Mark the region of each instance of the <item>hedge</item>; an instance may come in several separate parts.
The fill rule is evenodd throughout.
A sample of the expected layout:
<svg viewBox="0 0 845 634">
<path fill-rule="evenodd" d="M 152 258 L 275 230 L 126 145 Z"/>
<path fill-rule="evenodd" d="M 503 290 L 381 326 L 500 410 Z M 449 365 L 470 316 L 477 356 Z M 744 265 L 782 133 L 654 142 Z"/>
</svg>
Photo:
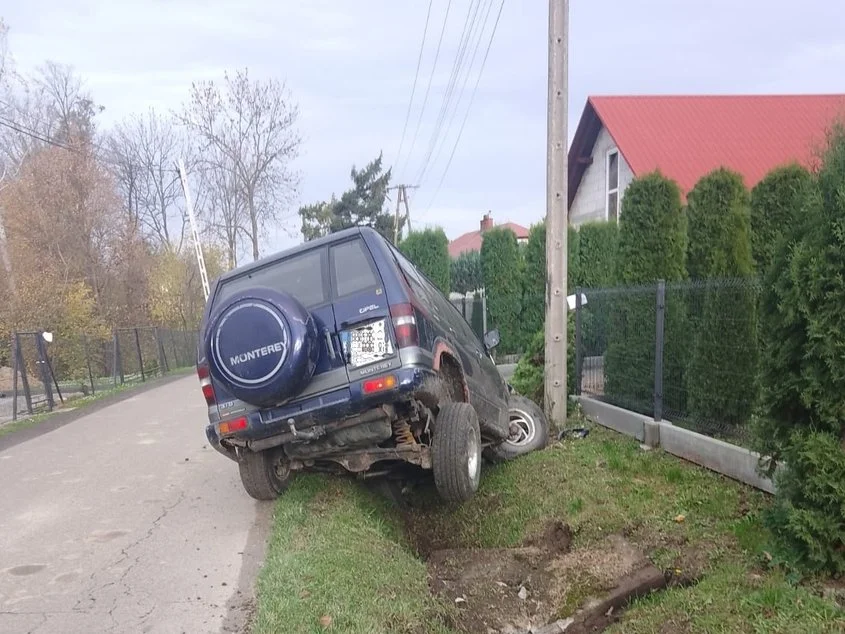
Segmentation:
<svg viewBox="0 0 845 634">
<path fill-rule="evenodd" d="M 520 320 L 522 297 L 520 270 L 520 254 L 516 236 L 510 229 L 495 227 L 483 233 L 481 257 L 488 312 L 488 329 L 498 328 L 501 340 L 499 348 L 500 354 L 510 354 L 518 352 L 522 339 Z"/>
<path fill-rule="evenodd" d="M 400 243 L 399 248 L 412 262 L 420 268 L 443 293 L 448 294 L 450 290 L 450 274 L 451 262 L 448 252 L 449 241 L 443 229 L 438 228 L 412 232 Z"/>
<path fill-rule="evenodd" d="M 691 309 L 694 343 L 686 380 L 689 413 L 698 420 L 734 425 L 743 425 L 749 421 L 754 403 L 753 387 L 755 383 L 757 362 L 756 319 L 756 296 L 752 285 L 740 283 L 724 284 L 704 284 L 699 293 L 691 293 L 691 299 L 698 303 Z M 699 280 L 749 278 L 754 274 L 750 237 L 750 208 L 749 195 L 739 174 L 720 168 L 703 177 L 688 195 L 688 238 L 687 267 L 691 278 Z"/>
<path fill-rule="evenodd" d="M 784 292 L 790 303 L 763 319 L 764 361 L 761 377 L 763 421 L 760 432 L 775 458 L 786 460 L 787 467 L 779 478 L 775 505 L 764 517 L 774 539 L 774 554 L 800 573 L 828 572 L 838 576 L 845 572 L 845 403 L 842 398 L 845 383 L 845 312 L 841 309 L 845 291 L 845 195 L 845 129 L 837 127 L 832 131 L 818 176 L 818 190 L 799 213 L 798 232 L 790 253 L 782 240 L 776 251 L 769 277 L 778 274 L 776 290 Z M 780 346 L 775 341 L 786 333 L 791 337 Z"/>
<path fill-rule="evenodd" d="M 624 195 L 619 222 L 616 279 L 622 286 L 650 286 L 662 279 L 669 283 L 684 280 L 686 276 L 686 222 L 678 184 L 655 172 L 633 180 Z M 654 291 L 633 291 L 617 296 L 612 306 L 612 323 L 605 362 L 607 389 L 621 403 L 650 413 L 654 388 L 654 369 L 656 299 Z M 682 302 L 668 292 L 665 325 L 666 359 L 683 358 L 683 333 L 687 325 Z M 664 385 L 680 385 L 683 380 L 683 366 L 670 364 L 665 370 Z M 685 405 L 677 400 L 682 390 L 672 390 L 673 401 L 665 403 L 669 409 L 679 410 Z"/>
<path fill-rule="evenodd" d="M 580 278 L 580 285 L 586 288 L 598 288 L 614 286 L 616 282 L 616 256 L 618 244 L 618 227 L 617 223 L 601 222 L 587 223 L 579 227 L 578 232 L 578 254 L 579 260 L 577 268 Z"/>
<path fill-rule="evenodd" d="M 451 291 L 464 295 L 468 293 L 477 291 L 483 287 L 483 279 L 480 255 L 480 251 L 469 251 L 460 254 L 457 258 L 452 259 L 450 264 L 451 272 L 450 279 Z"/>
<path fill-rule="evenodd" d="M 815 186 L 813 176 L 801 165 L 793 164 L 773 170 L 753 188 L 751 195 L 751 236 L 752 254 L 758 271 L 765 273 L 770 267 L 776 246 L 783 235 L 791 232 L 796 220 L 796 215 L 804 205 L 808 196 Z"/>
</svg>

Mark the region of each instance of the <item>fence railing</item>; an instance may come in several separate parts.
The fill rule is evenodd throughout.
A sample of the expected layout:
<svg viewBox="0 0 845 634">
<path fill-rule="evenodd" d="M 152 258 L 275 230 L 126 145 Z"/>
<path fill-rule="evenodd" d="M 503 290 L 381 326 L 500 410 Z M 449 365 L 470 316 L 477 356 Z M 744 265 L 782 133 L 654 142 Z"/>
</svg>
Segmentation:
<svg viewBox="0 0 845 634">
<path fill-rule="evenodd" d="M 751 434 L 751 422 L 757 394 L 757 346 L 756 315 L 760 286 L 756 279 L 727 279 L 602 289 L 576 289 L 576 393 L 587 395 L 660 420 L 664 418 L 695 431 L 747 446 Z"/>
<path fill-rule="evenodd" d="M 82 334 L 69 337 L 53 336 L 42 331 L 20 331 L 12 334 L 10 344 L 11 368 L 0 374 L 0 422 L 55 409 L 57 405 L 78 397 L 92 395 L 123 385 L 143 382 L 192 365 L 196 362 L 197 332 L 149 327 L 115 329 L 109 336 Z"/>
</svg>

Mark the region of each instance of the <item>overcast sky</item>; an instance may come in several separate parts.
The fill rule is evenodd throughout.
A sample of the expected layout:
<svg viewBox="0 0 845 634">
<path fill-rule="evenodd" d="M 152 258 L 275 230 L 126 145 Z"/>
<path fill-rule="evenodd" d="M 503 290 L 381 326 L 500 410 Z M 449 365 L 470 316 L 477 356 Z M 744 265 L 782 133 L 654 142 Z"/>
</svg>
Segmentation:
<svg viewBox="0 0 845 634">
<path fill-rule="evenodd" d="M 350 165 L 363 165 L 383 150 L 388 165 L 395 162 L 412 86 L 428 3 L 424 0 L 60 0 L 29 0 L 6 3 L 0 14 L 10 26 L 10 47 L 19 70 L 26 71 L 49 59 L 74 66 L 104 110 L 102 127 L 151 105 L 164 111 L 180 107 L 192 80 L 220 78 L 224 70 L 247 66 L 254 75 L 285 79 L 300 107 L 303 153 L 297 166 L 302 175 L 300 204 L 322 200 L 348 187 Z M 588 94 L 845 92 L 845 3 L 838 0 L 700 0 L 694 3 L 675 0 L 571 0 L 570 139 Z M 513 221 L 529 226 L 544 214 L 548 2 L 538 0 L 506 1 L 480 86 L 440 192 L 434 197 L 463 117 L 500 0 L 493 0 L 493 9 L 461 103 L 440 153 L 436 148 L 420 188 L 411 196 L 413 221 L 443 226 L 450 238 L 477 227 L 481 214 L 491 209 L 496 222 Z M 434 0 L 426 46 L 406 142 L 394 181 L 414 183 L 424 159 L 455 57 L 470 0 L 452 0 L 436 72 L 413 153 L 409 152 L 448 0 Z M 277 235 L 273 247 L 295 242 L 298 238 Z"/>
</svg>

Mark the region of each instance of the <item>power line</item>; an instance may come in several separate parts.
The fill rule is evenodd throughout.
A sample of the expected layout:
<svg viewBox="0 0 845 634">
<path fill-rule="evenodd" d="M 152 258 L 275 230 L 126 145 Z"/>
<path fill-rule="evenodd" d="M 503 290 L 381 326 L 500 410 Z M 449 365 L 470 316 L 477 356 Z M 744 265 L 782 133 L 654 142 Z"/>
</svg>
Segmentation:
<svg viewBox="0 0 845 634">
<path fill-rule="evenodd" d="M 436 190 L 423 215 L 428 213 L 437 197 L 450 167 L 459 143 L 476 95 L 477 91 L 492 45 L 503 10 L 505 0 L 501 0 L 500 6 L 493 27 L 474 87 L 457 136 L 452 148 L 448 161 L 439 181 Z"/>
<path fill-rule="evenodd" d="M 452 0 L 448 1 L 444 18 L 443 23 L 437 45 L 434 60 L 427 84 L 423 101 L 409 152 L 408 157 L 412 155 L 418 136 L 421 123 L 430 92 L 431 86 L 435 73 L 445 31 L 451 6 Z M 406 158 L 405 164 L 408 163 Z"/>
<path fill-rule="evenodd" d="M 489 17 L 493 4 L 493 0 L 488 0 L 487 9 L 480 30 L 478 31 L 469 65 L 466 70 L 457 99 L 451 113 L 445 134 L 441 136 L 441 132 L 450 108 L 455 89 L 459 81 L 467 50 L 469 45 L 476 33 L 478 11 L 481 7 L 480 0 L 472 17 L 470 29 L 465 40 L 461 42 L 460 49 L 453 66 L 453 71 L 429 144 L 426 155 L 415 180 L 422 182 L 432 162 L 432 155 L 435 149 L 438 149 L 436 157 L 440 155 L 443 143 L 447 137 L 456 113 L 463 98 L 468 78 L 471 74 Z"/>
<path fill-rule="evenodd" d="M 433 0 L 429 0 L 429 2 L 419 54 L 411 94 L 409 101 L 398 151 L 396 157 L 395 164 L 398 164 L 403 148 L 415 94 L 423 55 L 424 51 Z"/>
</svg>

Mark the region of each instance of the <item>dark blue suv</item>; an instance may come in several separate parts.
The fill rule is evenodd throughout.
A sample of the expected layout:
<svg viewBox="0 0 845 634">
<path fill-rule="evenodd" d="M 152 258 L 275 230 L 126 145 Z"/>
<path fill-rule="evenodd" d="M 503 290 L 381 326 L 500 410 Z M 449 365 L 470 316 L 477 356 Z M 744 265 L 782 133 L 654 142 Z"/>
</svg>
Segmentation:
<svg viewBox="0 0 845 634">
<path fill-rule="evenodd" d="M 495 330 L 480 339 L 450 301 L 397 249 L 371 228 L 353 228 L 316 240 L 224 274 L 213 286 L 202 321 L 197 370 L 209 413 L 208 438 L 218 451 L 238 462 L 245 490 L 256 499 L 271 499 L 283 492 L 292 472 L 301 470 L 357 474 L 361 477 L 385 475 L 408 463 L 433 472 L 437 489 L 444 499 L 458 503 L 469 498 L 478 488 L 482 458 L 507 459 L 546 445 L 548 429 L 544 415 L 532 402 L 513 393 L 499 373 L 488 352 L 499 340 Z"/>
</svg>

